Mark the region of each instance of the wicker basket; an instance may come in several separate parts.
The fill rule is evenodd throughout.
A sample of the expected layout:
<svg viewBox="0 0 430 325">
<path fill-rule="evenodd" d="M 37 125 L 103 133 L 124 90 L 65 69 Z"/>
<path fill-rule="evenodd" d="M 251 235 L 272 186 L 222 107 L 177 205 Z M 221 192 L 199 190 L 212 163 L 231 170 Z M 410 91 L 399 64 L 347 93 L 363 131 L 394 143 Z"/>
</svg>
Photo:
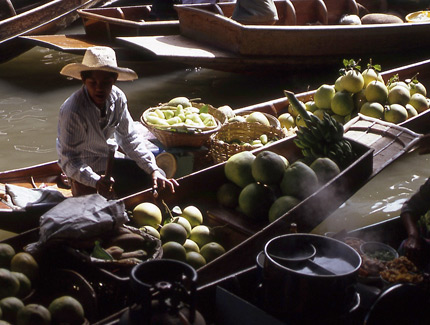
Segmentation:
<svg viewBox="0 0 430 325">
<path fill-rule="evenodd" d="M 285 133 L 281 129 L 271 126 L 266 126 L 258 123 L 234 122 L 232 123 L 228 123 L 222 126 L 218 132 L 211 136 L 210 141 L 210 153 L 215 163 L 220 163 L 225 161 L 233 155 L 239 152 L 252 150 L 258 148 L 258 146 L 234 144 L 229 143 L 234 140 L 239 141 L 248 142 L 259 138 L 261 135 L 266 134 L 269 140 L 278 140 L 285 137 Z"/>
<path fill-rule="evenodd" d="M 281 124 L 279 120 L 274 115 L 262 112 L 261 113 L 265 115 L 269 122 L 271 126 L 272 126 L 276 128 L 281 128 Z M 252 111 L 247 112 L 245 111 L 237 114 L 236 115 L 240 116 L 244 116 L 248 115 L 252 113 Z"/>
<path fill-rule="evenodd" d="M 209 104 L 198 103 L 192 102 L 192 106 L 200 109 L 207 104 L 209 114 L 213 115 L 217 124 L 216 126 L 208 127 L 189 127 L 184 125 L 179 127 L 165 126 L 156 126 L 152 125 L 146 121 L 145 115 L 151 111 L 157 109 L 175 109 L 165 104 L 161 104 L 160 106 L 149 108 L 142 113 L 141 122 L 161 143 L 165 148 L 178 147 L 201 147 L 207 143 L 211 135 L 218 131 L 223 123 L 227 122 L 227 117 L 220 111 L 211 105 Z"/>
</svg>

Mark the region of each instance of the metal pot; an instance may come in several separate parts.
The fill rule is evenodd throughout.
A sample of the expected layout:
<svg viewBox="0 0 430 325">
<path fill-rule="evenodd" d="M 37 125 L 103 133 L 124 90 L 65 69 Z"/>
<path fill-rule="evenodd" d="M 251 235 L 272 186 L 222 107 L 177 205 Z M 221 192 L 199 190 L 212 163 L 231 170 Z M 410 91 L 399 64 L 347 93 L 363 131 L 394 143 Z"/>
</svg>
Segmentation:
<svg viewBox="0 0 430 325">
<path fill-rule="evenodd" d="M 347 314 L 360 301 L 356 288 L 358 272 L 361 262 L 361 257 L 353 248 L 338 240 L 324 236 L 309 234 L 289 234 L 276 237 L 267 242 L 264 249 L 263 286 L 263 300 L 267 310 L 282 319 L 289 320 L 308 321 L 312 322 L 323 319 L 329 319 Z M 287 247 L 293 247 L 297 250 L 313 245 L 317 252 L 312 258 L 301 261 L 286 262 L 276 258 L 276 256 L 281 256 L 288 251 Z"/>
</svg>

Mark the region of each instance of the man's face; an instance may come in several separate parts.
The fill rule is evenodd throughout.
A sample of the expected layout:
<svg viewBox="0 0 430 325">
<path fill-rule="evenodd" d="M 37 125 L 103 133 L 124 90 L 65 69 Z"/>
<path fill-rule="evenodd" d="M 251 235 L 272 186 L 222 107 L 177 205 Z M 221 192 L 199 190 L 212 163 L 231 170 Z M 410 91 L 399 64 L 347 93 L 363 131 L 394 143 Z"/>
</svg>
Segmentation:
<svg viewBox="0 0 430 325">
<path fill-rule="evenodd" d="M 112 87 L 116 81 L 116 78 L 113 77 L 112 74 L 104 71 L 92 71 L 91 75 L 86 79 L 85 79 L 84 83 L 88 91 L 90 97 L 97 107 L 104 108 L 107 99 L 112 89 Z"/>
</svg>

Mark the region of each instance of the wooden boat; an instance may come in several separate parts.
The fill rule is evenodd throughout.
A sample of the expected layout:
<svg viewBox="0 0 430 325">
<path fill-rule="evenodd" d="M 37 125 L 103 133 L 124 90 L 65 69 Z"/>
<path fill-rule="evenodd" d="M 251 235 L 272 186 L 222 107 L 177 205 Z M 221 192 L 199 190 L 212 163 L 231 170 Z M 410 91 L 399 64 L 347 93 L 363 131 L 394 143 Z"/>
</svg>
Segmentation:
<svg viewBox="0 0 430 325">
<path fill-rule="evenodd" d="M 29 42 L 22 42 L 19 36 L 24 35 L 47 34 L 53 34 L 68 26 L 79 17 L 76 10 L 80 8 L 89 8 L 100 4 L 104 2 L 103 0 L 61 0 L 39 1 L 17 1 L 11 0 L 8 12 L 4 8 L 0 16 L 0 63 L 11 59 L 26 51 L 32 47 Z"/>
<path fill-rule="evenodd" d="M 269 71 L 302 69 L 312 66 L 322 66 L 339 62 L 344 58 L 359 57 L 366 60 L 370 57 L 377 58 L 393 59 L 390 53 L 396 53 L 397 57 L 406 53 L 411 54 L 423 46 L 423 40 L 430 30 L 430 23 L 412 24 L 408 23 L 360 25 L 338 25 L 340 18 L 345 14 L 358 14 L 357 2 L 353 1 L 314 0 L 300 1 L 290 1 L 275 1 L 278 12 L 279 20 L 273 25 L 245 25 L 233 20 L 228 12 L 217 13 L 194 6 L 175 6 L 179 17 L 180 35 L 124 37 L 117 37 L 120 41 L 144 52 L 151 51 L 157 58 L 179 62 L 191 65 L 223 70 L 249 72 L 255 70 L 271 69 Z"/>
</svg>

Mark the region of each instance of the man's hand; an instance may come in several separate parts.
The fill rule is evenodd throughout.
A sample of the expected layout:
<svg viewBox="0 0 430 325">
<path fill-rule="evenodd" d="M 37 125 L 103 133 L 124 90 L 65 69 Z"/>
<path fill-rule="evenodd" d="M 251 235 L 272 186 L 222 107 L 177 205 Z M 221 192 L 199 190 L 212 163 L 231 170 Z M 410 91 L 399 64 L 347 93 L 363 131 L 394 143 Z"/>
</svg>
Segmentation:
<svg viewBox="0 0 430 325">
<path fill-rule="evenodd" d="M 175 186 L 179 186 L 178 182 L 174 179 L 173 178 L 169 179 L 166 178 L 160 171 L 156 170 L 152 173 L 153 187 L 153 193 L 154 197 L 158 196 L 157 188 L 158 190 L 158 186 L 160 183 L 163 190 L 167 185 L 172 193 L 175 193 Z"/>
<path fill-rule="evenodd" d="M 97 193 L 108 199 L 112 199 L 115 195 L 113 188 L 114 180 L 112 177 L 108 178 L 104 175 L 102 175 L 100 179 L 97 181 L 96 186 Z"/>
</svg>

